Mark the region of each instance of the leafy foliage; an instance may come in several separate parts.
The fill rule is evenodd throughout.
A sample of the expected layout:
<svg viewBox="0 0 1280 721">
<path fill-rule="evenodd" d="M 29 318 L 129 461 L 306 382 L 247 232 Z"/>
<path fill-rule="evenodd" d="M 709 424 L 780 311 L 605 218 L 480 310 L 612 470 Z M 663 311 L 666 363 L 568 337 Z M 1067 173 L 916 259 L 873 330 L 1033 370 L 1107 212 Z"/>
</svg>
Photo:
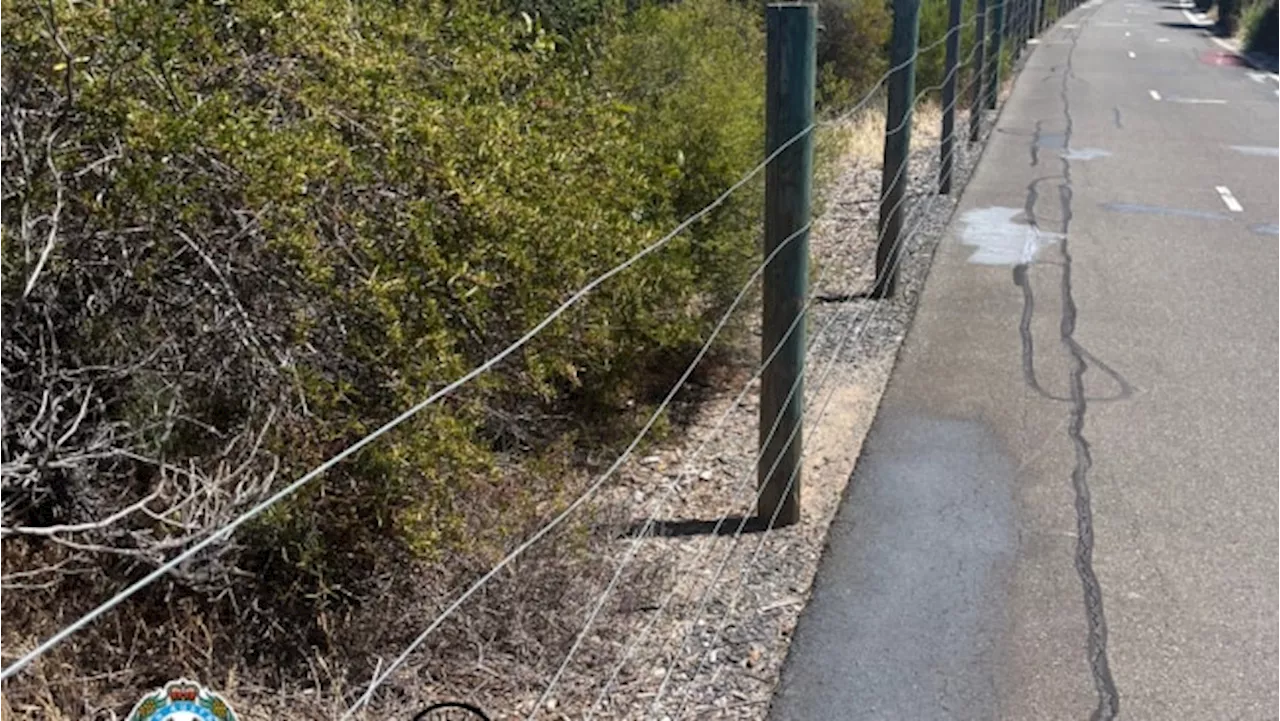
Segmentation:
<svg viewBox="0 0 1280 721">
<path fill-rule="evenodd" d="M 819 30 L 816 49 L 819 79 L 819 100 L 822 105 L 837 109 L 863 96 L 883 74 L 888 69 L 887 46 L 892 26 L 892 18 L 885 0 L 824 0 L 818 4 Z"/>
<path fill-rule="evenodd" d="M 5 464 L 6 525 L 93 521 L 151 492 L 178 504 L 194 483 L 210 489 L 193 525 L 212 528 L 506 346 L 593 277 L 656 240 L 757 161 L 762 130 L 762 37 L 756 16 L 723 0 L 702 0 L 625 15 L 582 3 L 517 12 L 499 3 L 294 0 L 139 2 L 5 3 L 4 314 Z M 324 609 L 361 599 L 371 573 L 403 554 L 494 553 L 528 531 L 566 492 L 563 465 L 609 443 L 611 431 L 629 424 L 631 401 L 702 339 L 755 258 L 755 199 L 748 191 L 603 286 L 490 374 L 414 418 L 267 515 L 234 547 L 186 574 L 184 586 L 219 591 L 245 571 L 267 578 L 268 602 Z M 94 542 L 151 563 L 172 536 L 162 520 L 137 514 L 95 534 Z"/>
<path fill-rule="evenodd" d="M 1243 46 L 1248 51 L 1265 53 L 1274 56 L 1280 51 L 1280 25 L 1277 21 L 1277 3 L 1257 0 L 1246 6 L 1241 19 L 1241 25 L 1244 29 L 1245 35 Z"/>
<path fill-rule="evenodd" d="M 949 0 L 923 0 L 920 11 L 920 47 L 928 49 L 921 53 L 917 61 L 917 92 L 933 89 L 932 93 L 937 97 L 946 78 L 945 53 L 945 40 L 949 27 Z M 959 67 L 956 74 L 956 83 L 958 91 L 968 83 L 971 63 L 966 63 L 972 53 L 975 41 L 976 23 L 972 21 L 977 11 L 977 0 L 962 0 L 961 23 L 958 33 L 960 38 L 958 57 Z M 986 27 L 990 28 L 994 14 L 989 12 Z"/>
</svg>

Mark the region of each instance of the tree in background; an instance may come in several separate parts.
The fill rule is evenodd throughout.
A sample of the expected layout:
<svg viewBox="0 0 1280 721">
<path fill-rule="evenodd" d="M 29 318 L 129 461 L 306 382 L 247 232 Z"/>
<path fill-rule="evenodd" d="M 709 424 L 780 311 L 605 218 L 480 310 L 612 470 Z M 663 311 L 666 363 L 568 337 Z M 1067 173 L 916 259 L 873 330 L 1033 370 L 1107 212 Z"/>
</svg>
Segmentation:
<svg viewBox="0 0 1280 721">
<path fill-rule="evenodd" d="M 819 104 L 827 106 L 840 106 L 862 95 L 887 68 L 886 45 L 891 27 L 892 19 L 884 0 L 823 0 L 818 4 L 819 28 L 817 43 L 817 58 L 819 77 Z"/>
<path fill-rule="evenodd" d="M 1241 5 L 1240 0 L 1218 0 L 1218 17 L 1213 32 L 1220 37 L 1232 37 L 1239 28 L 1239 20 Z"/>
</svg>

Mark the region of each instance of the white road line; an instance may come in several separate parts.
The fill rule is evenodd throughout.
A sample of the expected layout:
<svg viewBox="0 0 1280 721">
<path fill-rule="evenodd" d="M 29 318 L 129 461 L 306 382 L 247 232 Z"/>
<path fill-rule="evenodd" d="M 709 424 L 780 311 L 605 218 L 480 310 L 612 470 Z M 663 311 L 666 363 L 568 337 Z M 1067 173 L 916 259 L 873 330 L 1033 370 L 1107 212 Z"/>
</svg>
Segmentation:
<svg viewBox="0 0 1280 721">
<path fill-rule="evenodd" d="M 1170 38 L 1165 38 L 1161 37 L 1163 38 L 1157 38 L 1156 41 L 1158 43 L 1166 43 L 1170 42 Z"/>
<path fill-rule="evenodd" d="M 1280 157 L 1280 148 L 1265 146 L 1249 146 L 1233 145 L 1228 147 L 1237 152 L 1246 155 L 1264 157 Z"/>
<path fill-rule="evenodd" d="M 1128 57 L 1131 58 L 1136 58 L 1136 53 L 1132 51 L 1128 51 Z"/>
<path fill-rule="evenodd" d="M 1182 12 L 1189 22 L 1198 26 L 1203 26 L 1210 25 L 1211 21 L 1207 17 L 1202 14 L 1194 14 L 1187 9 L 1185 7 Z"/>
<path fill-rule="evenodd" d="M 1161 96 L 1156 90 L 1152 89 L 1153 90 L 1149 90 L 1150 95 L 1152 99 L 1157 101 L 1161 100 Z"/>
<path fill-rule="evenodd" d="M 1131 32 L 1127 31 L 1124 34 L 1125 37 L 1129 37 L 1131 36 Z"/>
<path fill-rule="evenodd" d="M 1224 105 L 1229 103 L 1226 99 L 1203 98 L 1194 98 L 1170 97 L 1167 102 L 1198 105 Z"/>
<path fill-rule="evenodd" d="M 1242 212 L 1243 208 L 1227 186 L 1216 186 L 1216 190 L 1230 211 L 1235 212 Z"/>
<path fill-rule="evenodd" d="M 1241 48 L 1233 43 L 1221 38 L 1214 36 L 1210 36 L 1210 39 L 1216 44 L 1234 54 L 1240 54 Z"/>
</svg>

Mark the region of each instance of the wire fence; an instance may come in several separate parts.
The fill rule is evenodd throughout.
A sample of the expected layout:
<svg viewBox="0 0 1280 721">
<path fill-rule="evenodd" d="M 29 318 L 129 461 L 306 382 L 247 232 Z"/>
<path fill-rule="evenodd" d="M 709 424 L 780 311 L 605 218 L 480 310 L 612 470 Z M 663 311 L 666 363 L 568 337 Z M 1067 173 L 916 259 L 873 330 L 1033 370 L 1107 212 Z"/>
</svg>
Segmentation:
<svg viewBox="0 0 1280 721">
<path fill-rule="evenodd" d="M 595 675 L 596 684 L 582 718 L 594 719 L 608 708 L 626 669 L 641 650 L 663 645 L 645 717 L 681 719 L 691 701 L 690 682 L 703 675 L 727 629 L 739 619 L 739 604 L 778 521 L 778 506 L 767 517 L 753 516 L 766 486 L 752 482 L 775 435 L 785 435 L 784 446 L 798 440 L 803 458 L 809 438 L 799 433 L 800 425 L 784 430 L 781 414 L 763 429 L 757 452 L 729 484 L 737 500 L 707 529 L 705 542 L 681 566 L 709 571 L 690 613 L 673 620 L 678 588 L 674 582 L 602 672 Z M 244 526 L 425 409 L 439 403 L 512 356 L 573 307 L 588 301 L 593 291 L 665 246 L 759 177 L 788 150 L 848 121 L 884 97 L 883 90 L 895 74 L 913 72 L 914 60 L 974 27 L 984 27 L 993 38 L 1006 34 L 1005 11 L 1020 22 L 1035 18 L 1022 34 L 1023 43 L 1045 25 L 1044 5 L 1018 0 L 996 0 L 956 25 L 930 44 L 914 48 L 908 60 L 888 69 L 862 98 L 831 118 L 812 123 L 780 144 L 726 190 L 660 238 L 569 294 L 565 301 L 509 345 L 419 402 L 185 549 L 0 670 L 0 679 L 8 680 L 41 657 L 186 562 L 221 543 Z M 633 457 L 720 341 L 732 318 L 757 294 L 762 275 L 776 257 L 828 219 L 822 214 L 794 230 L 760 260 L 679 376 L 621 452 L 556 514 L 453 596 L 385 668 L 381 664 L 341 716 L 352 719 L 373 701 L 442 625 L 525 554 L 588 505 Z M 778 355 L 781 341 L 759 359 L 710 428 L 671 480 L 649 495 L 643 516 L 619 550 L 612 572 L 588 605 L 580 627 L 524 716 L 531 721 L 547 709 L 636 562 L 679 501 L 680 490 L 695 477 L 710 447 L 725 435 L 731 417 L 740 410 Z M 891 238 L 883 224 L 872 237 L 873 245 L 889 244 L 890 267 L 879 270 L 896 274 L 903 263 L 919 261 L 910 251 L 924 246 L 922 235 L 936 216 L 945 180 L 939 170 L 948 165 L 969 172 L 956 158 L 983 148 L 995 124 L 979 120 L 982 130 L 970 148 L 969 123 L 951 123 L 951 134 L 912 151 L 883 189 L 912 185 L 914 164 L 919 182 L 887 210 L 906 212 L 905 231 Z M 804 426 L 819 427 L 833 402 L 836 373 L 891 301 L 844 302 L 834 307 L 805 341 L 805 366 L 818 372 L 798 376 L 786 391 L 784 405 L 799 397 Z M 944 115 L 963 109 L 987 82 L 997 82 L 1001 59 L 990 43 L 975 42 L 967 55 L 950 64 L 942 81 L 913 94 L 905 120 L 884 130 L 887 136 L 903 130 L 928 100 L 967 71 L 968 80 L 940 110 Z M 820 289 L 830 286 L 855 287 L 858 282 L 846 264 L 831 263 L 820 266 L 800 309 L 781 336 L 786 339 L 803 330 L 822 300 Z M 860 238 L 876 214 L 866 213 L 853 227 L 840 229 L 844 238 Z M 648 561 L 678 565 L 672 558 L 686 550 L 670 543 Z M 655 639 L 655 630 L 677 619 L 677 638 Z M 800 465 L 786 475 L 784 495 L 799 482 Z M 709 632 L 703 627 L 713 605 L 718 609 Z M 758 537 L 753 549 L 743 547 L 748 534 Z M 779 456 L 763 474 L 770 477 L 778 467 Z M 677 671 L 687 676 L 683 685 L 676 683 Z M 696 659 L 682 664 L 677 657 Z"/>
</svg>

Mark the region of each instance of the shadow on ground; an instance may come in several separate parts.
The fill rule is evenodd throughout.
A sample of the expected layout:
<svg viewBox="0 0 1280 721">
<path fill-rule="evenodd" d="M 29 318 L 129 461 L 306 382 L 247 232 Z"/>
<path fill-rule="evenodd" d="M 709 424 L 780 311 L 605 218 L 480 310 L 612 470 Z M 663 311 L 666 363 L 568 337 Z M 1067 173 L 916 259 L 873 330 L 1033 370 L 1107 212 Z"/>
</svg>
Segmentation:
<svg viewBox="0 0 1280 721">
<path fill-rule="evenodd" d="M 1203 26 L 1188 22 L 1182 22 L 1162 21 L 1157 24 L 1163 27 L 1174 29 L 1210 32 L 1211 26 Z"/>
<path fill-rule="evenodd" d="M 759 533 L 769 529 L 769 519 L 759 516 L 746 517 L 742 516 L 727 516 L 717 519 L 691 519 L 657 520 L 646 530 L 647 521 L 636 521 L 626 528 L 623 537 L 633 537 L 645 535 L 659 537 L 681 537 L 710 535 L 725 536 L 752 533 Z"/>
</svg>

